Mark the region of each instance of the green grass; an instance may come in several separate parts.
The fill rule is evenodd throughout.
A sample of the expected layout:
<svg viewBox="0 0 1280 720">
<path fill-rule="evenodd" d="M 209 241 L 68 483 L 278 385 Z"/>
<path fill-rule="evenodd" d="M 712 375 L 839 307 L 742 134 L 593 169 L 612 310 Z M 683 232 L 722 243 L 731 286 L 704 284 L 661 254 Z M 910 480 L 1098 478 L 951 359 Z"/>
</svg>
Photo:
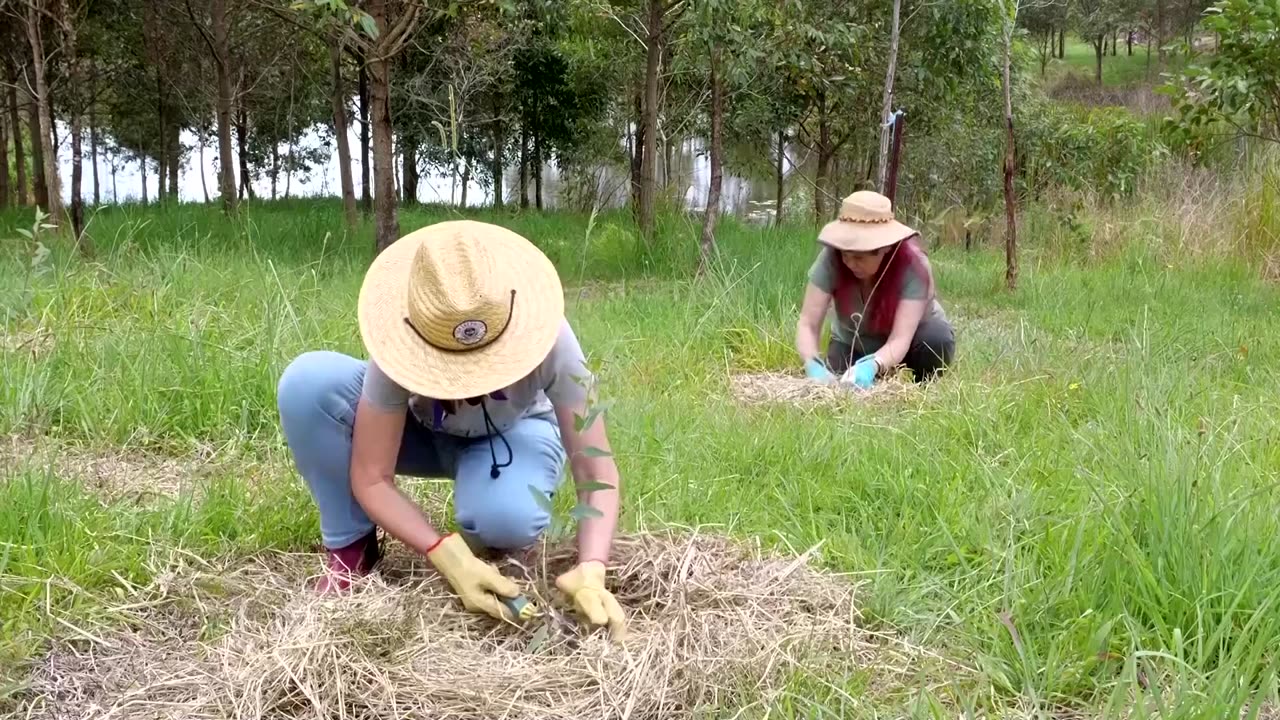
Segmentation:
<svg viewBox="0 0 1280 720">
<path fill-rule="evenodd" d="M 614 405 L 608 419 L 624 483 L 624 526 L 712 524 L 731 534 L 802 548 L 824 540 L 822 562 L 866 578 L 866 621 L 980 671 L 948 685 L 948 673 L 914 679 L 918 690 L 851 705 L 866 679 L 798 677 L 775 717 L 953 717 L 963 706 L 1029 716 L 1067 706 L 1111 717 L 1216 718 L 1234 715 L 1260 691 L 1274 701 L 1274 652 L 1280 637 L 1280 503 L 1275 489 L 1280 457 L 1280 300 L 1253 268 L 1225 260 L 1172 264 L 1142 241 L 1092 260 L 1036 237 L 1024 238 L 1020 291 L 1005 293 L 1001 252 L 941 249 L 933 255 L 944 304 L 959 329 L 959 365 L 922 399 L 818 414 L 784 407 L 734 412 L 726 378 L 733 369 L 794 367 L 791 333 L 814 240 L 806 229 L 759 230 L 728 222 L 720 235 L 725 263 L 711 279 L 689 282 L 698 224 L 669 215 L 654 248 L 642 248 L 625 214 L 585 216 L 479 213 L 522 231 L 547 250 L 569 284 L 592 287 L 568 311 Z M 180 454 L 207 445 L 277 458 L 282 451 L 273 395 L 279 372 L 299 352 L 324 347 L 361 355 L 354 301 L 371 247 L 369 227 L 347 237 L 332 202 L 254 205 L 235 223 L 204 207 L 103 210 L 91 220 L 99 255 L 92 264 L 75 259 L 62 242 L 32 276 L 28 244 L 6 240 L 0 265 L 0 294 L 8 337 L 53 334 L 44 351 L 0 349 L 0 431 L 100 446 L 124 445 Z M 197 499 L 103 505 L 91 490 L 33 469 L 0 480 L 0 660 L 15 685 L 48 636 L 67 636 L 65 621 L 94 628 L 110 622 L 104 601 L 122 581 L 140 583 L 157 570 L 156 548 L 249 556 L 269 548 L 307 551 L 316 541 L 316 521 L 301 485 L 286 471 L 263 487 L 220 474 Z M 403 213 L 404 231 L 452 214 L 425 208 Z M 10 215 L 0 220 L 3 237 L 30 221 Z"/>
<path fill-rule="evenodd" d="M 1154 48 L 1148 65 L 1146 45 L 1134 44 L 1132 57 L 1128 55 L 1123 37 L 1121 37 L 1118 54 L 1112 56 L 1109 44 L 1103 60 L 1103 85 L 1109 87 L 1121 87 L 1161 82 L 1159 60 Z M 1064 58 L 1052 60 L 1047 69 L 1048 79 L 1052 82 L 1060 81 L 1064 76 L 1071 75 L 1093 81 L 1096 73 L 1096 56 L 1092 44 L 1069 34 L 1066 42 Z M 1173 70 L 1183 61 L 1180 56 L 1169 54 L 1166 58 L 1165 71 Z"/>
</svg>

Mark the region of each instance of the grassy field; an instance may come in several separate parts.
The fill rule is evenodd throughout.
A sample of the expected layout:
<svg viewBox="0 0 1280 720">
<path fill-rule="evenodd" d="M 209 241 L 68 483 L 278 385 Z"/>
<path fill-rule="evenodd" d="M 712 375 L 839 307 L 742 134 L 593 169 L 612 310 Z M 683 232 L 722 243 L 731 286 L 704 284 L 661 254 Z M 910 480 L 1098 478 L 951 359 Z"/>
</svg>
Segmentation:
<svg viewBox="0 0 1280 720">
<path fill-rule="evenodd" d="M 995 248 L 933 250 L 941 297 L 959 332 L 959 364 L 943 383 L 899 401 L 814 410 L 784 406 L 736 408 L 728 380 L 735 371 L 795 368 L 791 333 L 814 240 L 806 228 L 759 229 L 730 224 L 720 234 L 725 265 L 697 284 L 684 279 L 694 250 L 695 221 L 666 217 L 655 249 L 640 252 L 626 216 L 481 215 L 524 232 L 548 252 L 571 287 L 569 313 L 611 399 L 610 429 L 623 476 L 625 528 L 700 525 L 783 548 L 821 545 L 820 563 L 862 580 L 864 623 L 968 669 L 939 670 L 872 692 L 857 677 L 796 678 L 793 699 L 773 709 L 773 717 L 954 717 L 966 707 L 986 716 L 1227 717 L 1275 701 L 1275 649 L 1280 641 L 1280 398 L 1280 299 L 1254 268 L 1227 259 L 1177 258 L 1161 250 L 1159 222 L 1098 253 L 1055 243 L 1045 225 L 1030 224 L 1019 291 L 1003 291 L 1003 255 Z M 13 231 L 30 219 L 1 218 L 0 292 L 5 332 L 0 351 L 0 432 L 13 438 L 0 489 L 0 708 L 20 702 L 25 682 L 52 638 L 109 637 L 132 590 L 209 558 L 253 558 L 269 550 L 309 551 L 317 541 L 317 521 L 304 488 L 286 463 L 275 410 L 275 381 L 291 357 L 323 347 L 361 355 L 354 302 L 371 246 L 368 227 L 351 238 L 342 231 L 337 204 L 297 202 L 252 206 L 234 224 L 205 207 L 102 210 L 91 219 L 99 257 L 84 263 L 59 243 L 42 259 Z M 107 457 L 156 487 L 89 482 Z M 404 212 L 402 231 L 450 216 L 444 209 Z"/>
</svg>

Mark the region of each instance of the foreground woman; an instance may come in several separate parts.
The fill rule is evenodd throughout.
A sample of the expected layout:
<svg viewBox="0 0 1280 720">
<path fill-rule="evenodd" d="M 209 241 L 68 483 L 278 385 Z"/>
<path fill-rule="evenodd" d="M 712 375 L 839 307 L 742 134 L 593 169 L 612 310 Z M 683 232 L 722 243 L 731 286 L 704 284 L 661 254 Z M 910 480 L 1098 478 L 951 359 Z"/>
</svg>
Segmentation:
<svg viewBox="0 0 1280 720">
<path fill-rule="evenodd" d="M 380 254 L 367 272 L 358 301 L 359 330 L 371 358 L 368 362 L 334 352 L 309 352 L 292 361 L 279 380 L 278 401 L 286 443 L 318 507 L 329 572 L 319 586 L 324 593 L 347 589 L 352 577 L 367 574 L 379 560 L 378 527 L 429 559 L 456 591 L 467 609 L 511 619 L 500 599 L 519 596 L 517 585 L 474 554 L 473 549 L 516 550 L 532 545 L 550 523 L 546 507 L 559 484 L 567 454 L 575 481 L 596 489 L 579 497 L 599 513 L 579 523 L 577 566 L 555 582 L 593 625 L 608 625 L 615 640 L 626 635 L 622 608 L 603 584 L 619 507 L 618 472 L 611 456 L 602 416 L 579 433 L 574 416 L 586 416 L 590 377 L 580 345 L 565 318 L 562 286 L 553 264 L 536 247 L 514 232 L 481 222 L 455 221 L 429 226 L 405 236 Z M 422 509 L 396 486 L 395 475 L 453 478 L 455 514 L 460 533 L 440 533 Z"/>
<path fill-rule="evenodd" d="M 902 365 L 910 369 L 918 382 L 933 380 L 952 363 L 955 350 L 954 331 L 937 299 L 930 263 L 914 242 L 918 232 L 895 220 L 890 200 L 877 192 L 859 191 L 843 200 L 839 218 L 824 227 L 817 238 L 823 247 L 811 268 L 796 332 L 796 346 L 810 379 L 829 383 L 847 371 L 856 387 L 871 388 L 878 379 Z M 831 338 L 824 357 L 819 348 L 822 323 L 832 305 Z"/>
</svg>

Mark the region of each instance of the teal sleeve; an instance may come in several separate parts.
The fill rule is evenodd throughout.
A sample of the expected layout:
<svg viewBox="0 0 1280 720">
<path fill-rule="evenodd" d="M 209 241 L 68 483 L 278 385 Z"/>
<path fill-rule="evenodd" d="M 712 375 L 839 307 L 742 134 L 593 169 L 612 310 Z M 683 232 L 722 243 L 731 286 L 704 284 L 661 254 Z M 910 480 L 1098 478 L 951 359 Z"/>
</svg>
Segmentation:
<svg viewBox="0 0 1280 720">
<path fill-rule="evenodd" d="M 832 267 L 832 251 L 825 248 L 819 252 L 808 273 L 808 279 L 810 283 L 827 294 L 832 294 L 834 290 L 834 275 Z"/>
</svg>

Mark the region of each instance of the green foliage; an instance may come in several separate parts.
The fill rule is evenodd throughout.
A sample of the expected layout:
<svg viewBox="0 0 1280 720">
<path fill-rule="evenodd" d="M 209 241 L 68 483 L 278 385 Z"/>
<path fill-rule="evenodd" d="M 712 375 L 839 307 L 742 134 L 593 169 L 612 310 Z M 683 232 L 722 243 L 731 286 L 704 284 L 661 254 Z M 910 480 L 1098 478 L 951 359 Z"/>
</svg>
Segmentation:
<svg viewBox="0 0 1280 720">
<path fill-rule="evenodd" d="M 1204 21 L 1205 29 L 1214 32 L 1220 41 L 1216 51 L 1203 57 L 1186 69 L 1165 89 L 1173 98 L 1176 115 L 1167 122 L 1170 135 L 1197 156 L 1208 149 L 1216 135 L 1244 133 L 1280 143 L 1280 0 L 1221 0 L 1209 10 Z"/>
<path fill-rule="evenodd" d="M 1052 187 L 1060 187 L 1113 199 L 1132 195 L 1144 173 L 1168 155 L 1168 149 L 1147 124 L 1125 110 L 1116 108 L 1071 108 L 1040 102 L 1025 107 L 1019 115 L 1021 180 L 1026 190 L 1037 195 Z"/>
</svg>

